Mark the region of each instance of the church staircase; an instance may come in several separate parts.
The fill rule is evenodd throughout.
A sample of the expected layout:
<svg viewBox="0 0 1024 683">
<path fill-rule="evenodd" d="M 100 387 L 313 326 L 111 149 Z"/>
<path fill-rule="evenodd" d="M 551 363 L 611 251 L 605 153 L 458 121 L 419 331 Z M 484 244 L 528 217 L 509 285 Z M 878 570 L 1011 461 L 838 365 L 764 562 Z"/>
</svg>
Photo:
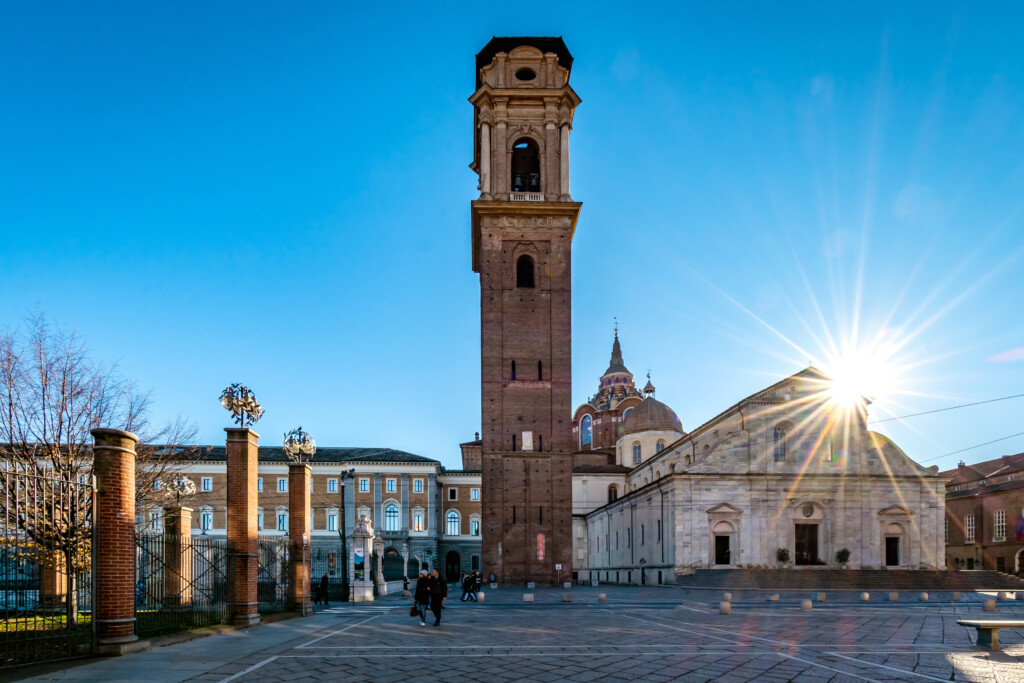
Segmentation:
<svg viewBox="0 0 1024 683">
<path fill-rule="evenodd" d="M 692 575 L 676 577 L 676 585 L 688 588 L 754 589 L 767 590 L 838 590 L 891 591 L 956 591 L 967 592 L 989 590 L 1024 591 L 1024 579 L 995 571 L 962 571 L 849 569 L 845 570 L 755 569 L 699 569 Z"/>
</svg>

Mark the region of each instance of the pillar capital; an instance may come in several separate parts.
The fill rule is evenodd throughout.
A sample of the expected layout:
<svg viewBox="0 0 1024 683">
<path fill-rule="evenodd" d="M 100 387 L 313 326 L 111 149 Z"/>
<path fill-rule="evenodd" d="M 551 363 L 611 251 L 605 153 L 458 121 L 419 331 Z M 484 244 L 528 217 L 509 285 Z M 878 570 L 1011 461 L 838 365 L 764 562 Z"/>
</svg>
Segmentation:
<svg viewBox="0 0 1024 683">
<path fill-rule="evenodd" d="M 260 435 L 250 428 L 248 427 L 226 427 L 224 429 L 227 434 L 227 441 L 247 441 L 254 444 L 258 443 Z"/>
</svg>

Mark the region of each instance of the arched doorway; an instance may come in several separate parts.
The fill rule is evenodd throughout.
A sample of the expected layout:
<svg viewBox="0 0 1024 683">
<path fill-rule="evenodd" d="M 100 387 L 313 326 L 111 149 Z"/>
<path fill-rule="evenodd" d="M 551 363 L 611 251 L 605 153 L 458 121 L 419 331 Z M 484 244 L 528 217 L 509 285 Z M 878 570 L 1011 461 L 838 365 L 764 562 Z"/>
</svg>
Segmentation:
<svg viewBox="0 0 1024 683">
<path fill-rule="evenodd" d="M 713 548 L 715 565 L 729 565 L 733 564 L 733 558 L 732 541 L 735 530 L 730 522 L 722 521 L 716 524 L 713 529 L 714 541 L 714 546 Z"/>
<path fill-rule="evenodd" d="M 446 581 L 450 582 L 458 580 L 461 568 L 461 559 L 459 553 L 453 551 L 447 552 L 445 563 L 445 575 Z"/>
</svg>

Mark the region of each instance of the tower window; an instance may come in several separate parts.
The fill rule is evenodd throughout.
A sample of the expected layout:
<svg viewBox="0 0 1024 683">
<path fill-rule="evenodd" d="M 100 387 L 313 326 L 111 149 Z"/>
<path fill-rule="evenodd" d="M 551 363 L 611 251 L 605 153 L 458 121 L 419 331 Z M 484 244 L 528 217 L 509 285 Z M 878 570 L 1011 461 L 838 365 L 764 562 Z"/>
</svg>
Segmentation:
<svg viewBox="0 0 1024 683">
<path fill-rule="evenodd" d="M 534 141 L 527 138 L 522 138 L 513 145 L 511 168 L 512 192 L 540 192 L 540 173 L 539 150 L 537 145 Z"/>
<path fill-rule="evenodd" d="M 516 363 L 513 359 L 513 361 L 511 361 L 510 372 L 510 379 L 514 381 L 515 379 L 516 381 Z"/>
<path fill-rule="evenodd" d="M 786 460 L 786 431 L 784 427 L 780 425 L 775 427 L 774 432 L 774 439 L 773 458 L 775 462 L 781 462 Z"/>
<path fill-rule="evenodd" d="M 517 288 L 535 288 L 534 265 L 533 259 L 530 256 L 524 255 L 517 260 L 516 269 L 516 284 Z"/>
<path fill-rule="evenodd" d="M 542 361 L 538 361 L 538 381 L 543 381 L 543 370 Z"/>
<path fill-rule="evenodd" d="M 536 78 L 536 73 L 532 70 L 528 68 L 522 68 L 515 72 L 515 76 L 517 80 L 524 81 L 531 81 Z"/>
<path fill-rule="evenodd" d="M 516 437 L 514 433 L 512 436 L 512 450 L 515 451 L 517 446 Z"/>
</svg>

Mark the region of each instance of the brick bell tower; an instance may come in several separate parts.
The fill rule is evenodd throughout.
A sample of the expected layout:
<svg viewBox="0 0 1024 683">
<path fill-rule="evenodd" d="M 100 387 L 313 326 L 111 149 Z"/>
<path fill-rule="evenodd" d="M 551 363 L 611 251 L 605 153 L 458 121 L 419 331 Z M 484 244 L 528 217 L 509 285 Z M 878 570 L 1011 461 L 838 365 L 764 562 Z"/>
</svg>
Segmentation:
<svg viewBox="0 0 1024 683">
<path fill-rule="evenodd" d="M 474 158 L 471 168 L 479 174 L 480 197 L 472 203 L 472 265 L 481 282 L 483 550 L 483 575 L 494 573 L 505 585 L 531 581 L 548 584 L 571 579 L 572 440 L 571 371 L 571 244 L 581 205 L 570 200 L 568 140 L 574 111 L 580 100 L 568 83 L 573 59 L 561 38 L 493 38 L 476 57 L 476 90 L 470 100 L 474 107 Z"/>
</svg>

